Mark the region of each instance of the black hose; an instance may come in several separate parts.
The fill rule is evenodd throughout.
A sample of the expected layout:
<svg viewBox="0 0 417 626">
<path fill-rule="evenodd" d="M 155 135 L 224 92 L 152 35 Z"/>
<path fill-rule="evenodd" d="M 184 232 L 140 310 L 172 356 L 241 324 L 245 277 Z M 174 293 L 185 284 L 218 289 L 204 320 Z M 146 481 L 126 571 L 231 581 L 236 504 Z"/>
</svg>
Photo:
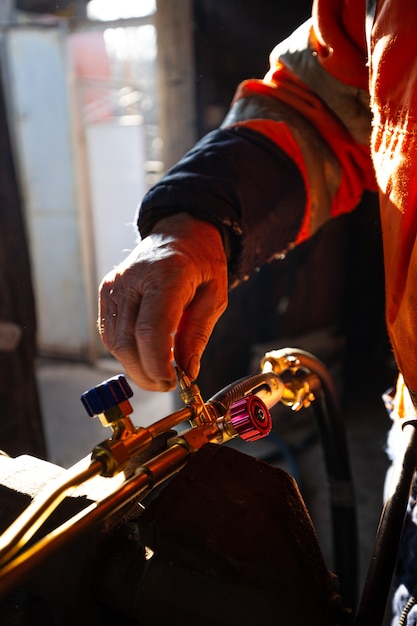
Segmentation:
<svg viewBox="0 0 417 626">
<path fill-rule="evenodd" d="M 324 393 L 321 398 L 317 398 L 313 405 L 314 413 L 321 441 L 329 485 L 335 571 L 339 578 L 341 595 L 346 606 L 354 610 L 357 604 L 358 594 L 358 574 L 359 570 L 357 513 L 353 482 L 343 425 L 338 416 L 328 410 Z"/>
<path fill-rule="evenodd" d="M 300 368 L 314 375 L 310 379 L 316 399 L 312 405 L 323 450 L 325 466 L 330 488 L 330 502 L 333 537 L 333 548 L 336 572 L 339 578 L 341 592 L 345 605 L 352 609 L 356 609 L 358 585 L 358 537 L 357 514 L 353 482 L 345 430 L 338 392 L 329 371 L 321 361 L 309 353 L 299 349 L 288 348 L 279 352 L 281 356 L 295 357 L 299 362 Z M 238 381 L 226 387 L 212 397 L 211 401 L 220 403 L 227 408 L 246 393 L 263 384 L 268 384 L 269 376 L 277 377 L 272 372 L 258 374 Z"/>
<path fill-rule="evenodd" d="M 315 375 L 319 380 L 320 385 L 318 389 L 314 389 L 315 400 L 312 406 L 322 446 L 326 471 L 329 483 L 335 569 L 340 581 L 340 589 L 345 605 L 354 610 L 357 604 L 359 560 L 358 555 L 358 530 L 357 513 L 354 487 L 344 421 L 338 393 L 332 378 L 325 365 L 314 356 L 302 350 L 290 349 L 289 353 L 299 359 L 300 367 Z"/>
<path fill-rule="evenodd" d="M 390 590 L 407 509 L 409 497 L 416 469 L 417 432 L 416 423 L 412 421 L 404 425 L 404 445 L 403 456 L 396 461 L 395 470 L 390 488 L 390 495 L 387 499 L 383 508 L 378 527 L 374 546 L 374 550 L 367 575 L 355 626 L 380 626 L 383 621 Z"/>
</svg>

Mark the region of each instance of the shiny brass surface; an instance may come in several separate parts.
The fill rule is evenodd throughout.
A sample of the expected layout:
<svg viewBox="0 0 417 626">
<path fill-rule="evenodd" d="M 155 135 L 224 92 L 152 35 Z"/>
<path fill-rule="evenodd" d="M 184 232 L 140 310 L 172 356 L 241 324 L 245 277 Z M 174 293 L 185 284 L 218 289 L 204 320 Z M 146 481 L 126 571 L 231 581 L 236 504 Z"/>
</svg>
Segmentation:
<svg viewBox="0 0 417 626">
<path fill-rule="evenodd" d="M 308 408 L 315 399 L 314 388 L 318 382 L 316 377 L 312 376 L 310 372 L 302 369 L 300 359 L 288 349 L 267 352 L 261 362 L 261 369 L 265 372 L 273 372 L 279 376 L 286 374 L 281 401 L 285 405 L 289 407 L 294 411 L 298 411 L 303 408 Z"/>
<path fill-rule="evenodd" d="M 45 495 L 36 498 L 0 538 L 0 596 L 4 596 L 21 578 L 52 551 L 58 548 L 77 534 L 116 511 L 133 498 L 140 498 L 180 470 L 192 455 L 207 443 L 223 444 L 238 435 L 230 423 L 230 403 L 222 402 L 222 397 L 205 403 L 196 384 L 190 381 L 186 374 L 177 368 L 178 383 L 184 407 L 145 428 L 137 428 L 132 424 L 129 414 L 133 409 L 127 399 L 99 416 L 102 424 L 112 428 L 112 436 L 95 447 L 87 464 L 77 465 L 66 473 L 63 481 L 49 489 Z M 280 401 L 296 410 L 306 407 L 314 400 L 314 388 L 321 382 L 300 366 L 300 360 L 288 349 L 267 353 L 261 363 L 262 373 L 249 379 L 246 386 L 241 380 L 226 391 L 235 401 L 251 393 L 258 395 L 268 408 Z M 111 493 L 106 493 L 82 511 L 29 547 L 29 541 L 67 494 L 82 483 L 98 475 L 110 480 L 117 475 L 121 475 L 121 480 Z M 158 436 L 168 434 L 180 424 L 187 421 L 191 422 L 191 429 L 168 438 L 165 450 L 137 467 L 130 468 L 129 477 L 123 476 L 123 470 L 138 454 L 146 452 Z"/>
<path fill-rule="evenodd" d="M 40 498 L 36 498 L 8 529 L 0 536 L 0 566 L 10 560 L 34 535 L 44 522 L 70 492 L 78 486 L 101 472 L 101 464 L 97 462 L 93 462 L 83 469 L 79 469 L 74 473 L 69 470 L 65 475 L 64 480 L 61 480 L 56 488 L 53 483 Z"/>
<path fill-rule="evenodd" d="M 193 411 L 193 415 L 190 421 L 193 426 L 197 427 L 214 421 L 218 416 L 215 411 L 210 410 L 214 407 L 204 403 L 198 386 L 190 381 L 188 376 L 176 366 L 177 377 L 180 388 L 180 396 L 186 406 L 190 407 Z"/>
</svg>

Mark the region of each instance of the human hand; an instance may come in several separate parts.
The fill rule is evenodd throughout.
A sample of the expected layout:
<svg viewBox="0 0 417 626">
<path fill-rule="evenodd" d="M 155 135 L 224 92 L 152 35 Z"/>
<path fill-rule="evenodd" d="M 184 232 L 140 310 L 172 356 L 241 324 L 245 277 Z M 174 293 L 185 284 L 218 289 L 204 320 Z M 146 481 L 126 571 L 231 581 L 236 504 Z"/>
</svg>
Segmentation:
<svg viewBox="0 0 417 626">
<path fill-rule="evenodd" d="M 202 354 L 215 324 L 227 305 L 227 263 L 220 234 L 215 226 L 183 213 L 158 221 L 152 233 L 141 241 L 126 259 L 103 279 L 99 292 L 99 332 L 104 345 L 120 362 L 134 382 L 143 389 L 158 391 L 167 391 L 174 388 L 176 383 L 172 360 L 193 380 L 197 377 Z"/>
</svg>

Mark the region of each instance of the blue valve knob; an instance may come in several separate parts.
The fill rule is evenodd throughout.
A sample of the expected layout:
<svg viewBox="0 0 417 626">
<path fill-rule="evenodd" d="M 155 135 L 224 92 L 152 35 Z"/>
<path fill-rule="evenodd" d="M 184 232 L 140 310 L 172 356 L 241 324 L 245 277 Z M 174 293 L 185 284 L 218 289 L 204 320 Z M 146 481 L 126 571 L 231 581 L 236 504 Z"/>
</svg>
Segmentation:
<svg viewBox="0 0 417 626">
<path fill-rule="evenodd" d="M 120 374 L 107 380 L 83 393 L 81 397 L 81 401 L 85 408 L 88 414 L 92 417 L 100 415 L 129 399 L 133 396 L 133 392 L 124 375 Z"/>
<path fill-rule="evenodd" d="M 268 435 L 272 428 L 272 418 L 268 409 L 261 399 L 255 395 L 248 395 L 234 403 L 230 408 L 231 422 L 235 431 L 240 437 L 246 441 L 254 441 Z"/>
</svg>

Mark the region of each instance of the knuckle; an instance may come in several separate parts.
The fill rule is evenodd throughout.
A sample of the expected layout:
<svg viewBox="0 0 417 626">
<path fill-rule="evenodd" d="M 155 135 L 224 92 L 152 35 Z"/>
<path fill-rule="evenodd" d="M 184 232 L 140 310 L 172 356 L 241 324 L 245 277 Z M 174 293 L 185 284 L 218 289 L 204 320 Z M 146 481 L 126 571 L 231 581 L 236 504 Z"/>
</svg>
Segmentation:
<svg viewBox="0 0 417 626">
<path fill-rule="evenodd" d="M 137 354 L 136 347 L 132 345 L 132 343 L 125 341 L 115 340 L 114 342 L 110 341 L 108 347 L 111 353 L 127 368 L 135 366 L 138 360 L 138 356 Z"/>
<path fill-rule="evenodd" d="M 206 345 L 209 339 L 211 332 L 209 327 L 205 323 L 201 323 L 195 322 L 188 332 L 189 334 L 189 338 L 194 342 L 198 343 L 202 345 Z"/>
</svg>

